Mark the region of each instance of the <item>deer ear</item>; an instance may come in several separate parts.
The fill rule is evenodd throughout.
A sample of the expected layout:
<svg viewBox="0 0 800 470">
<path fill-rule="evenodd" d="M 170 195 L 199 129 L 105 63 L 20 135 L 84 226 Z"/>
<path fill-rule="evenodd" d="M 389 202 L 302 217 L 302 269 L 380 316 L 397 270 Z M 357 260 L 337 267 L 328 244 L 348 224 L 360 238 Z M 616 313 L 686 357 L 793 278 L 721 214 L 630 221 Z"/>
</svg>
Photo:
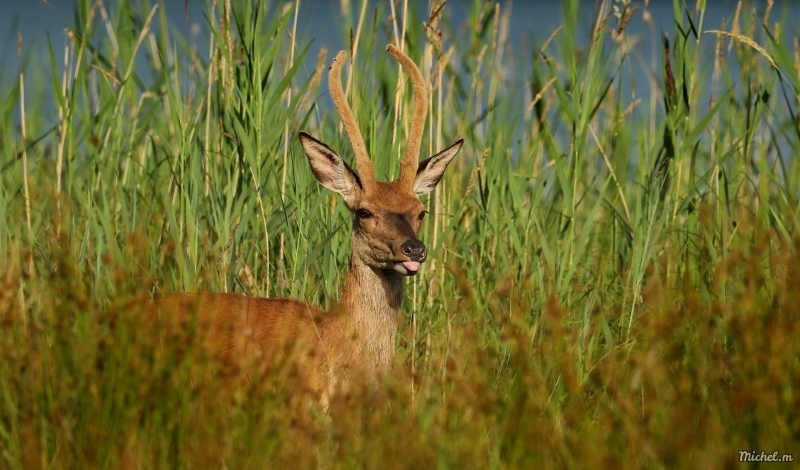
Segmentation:
<svg viewBox="0 0 800 470">
<path fill-rule="evenodd" d="M 361 184 L 359 178 L 337 153 L 325 144 L 304 132 L 300 132 L 299 137 L 310 164 L 312 171 L 318 182 L 325 187 L 343 195 L 347 203 L 355 194 L 356 190 L 361 190 Z"/>
<path fill-rule="evenodd" d="M 459 151 L 464 141 L 463 139 L 458 139 L 454 144 L 433 156 L 419 163 L 414 184 L 414 191 L 416 195 L 420 195 L 428 193 L 434 189 L 442 177 L 447 166 Z"/>
</svg>

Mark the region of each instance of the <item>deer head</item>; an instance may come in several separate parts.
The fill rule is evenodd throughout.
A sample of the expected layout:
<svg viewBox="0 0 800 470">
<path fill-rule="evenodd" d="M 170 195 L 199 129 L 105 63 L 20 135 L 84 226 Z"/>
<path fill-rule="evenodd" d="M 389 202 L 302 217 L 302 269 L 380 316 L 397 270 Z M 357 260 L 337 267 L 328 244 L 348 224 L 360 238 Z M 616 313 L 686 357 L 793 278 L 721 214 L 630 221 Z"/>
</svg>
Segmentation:
<svg viewBox="0 0 800 470">
<path fill-rule="evenodd" d="M 353 218 L 353 257 L 368 266 L 385 271 L 392 271 L 406 276 L 415 275 L 427 256 L 426 246 L 417 238 L 421 223 L 427 212 L 419 197 L 433 190 L 440 180 L 447 166 L 459 151 L 464 139 L 459 139 L 449 147 L 422 162 L 418 161 L 427 110 L 427 93 L 422 74 L 412 60 L 392 44 L 386 49 L 402 66 L 412 81 L 414 102 L 412 123 L 407 145 L 401 163 L 399 180 L 381 183 L 375 180 L 372 162 L 352 111 L 347 103 L 341 84 L 341 72 L 346 56 L 346 51 L 340 51 L 329 70 L 329 87 L 331 96 L 354 151 L 356 172 L 351 169 L 338 153 L 322 142 L 301 131 L 299 137 L 316 179 L 325 187 L 341 194 Z"/>
</svg>

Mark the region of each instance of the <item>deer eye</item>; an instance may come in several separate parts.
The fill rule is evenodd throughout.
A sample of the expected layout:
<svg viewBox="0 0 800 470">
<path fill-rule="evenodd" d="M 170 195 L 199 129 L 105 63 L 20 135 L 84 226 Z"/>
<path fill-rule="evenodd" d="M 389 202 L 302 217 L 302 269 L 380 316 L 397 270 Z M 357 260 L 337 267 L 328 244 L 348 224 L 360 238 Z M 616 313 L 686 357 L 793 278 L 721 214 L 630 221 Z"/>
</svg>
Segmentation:
<svg viewBox="0 0 800 470">
<path fill-rule="evenodd" d="M 363 208 L 361 208 L 356 211 L 357 216 L 362 219 L 372 218 L 372 213 L 367 209 Z"/>
<path fill-rule="evenodd" d="M 422 221 L 425 217 L 428 212 L 429 211 L 423 210 L 418 216 L 418 220 Z"/>
</svg>

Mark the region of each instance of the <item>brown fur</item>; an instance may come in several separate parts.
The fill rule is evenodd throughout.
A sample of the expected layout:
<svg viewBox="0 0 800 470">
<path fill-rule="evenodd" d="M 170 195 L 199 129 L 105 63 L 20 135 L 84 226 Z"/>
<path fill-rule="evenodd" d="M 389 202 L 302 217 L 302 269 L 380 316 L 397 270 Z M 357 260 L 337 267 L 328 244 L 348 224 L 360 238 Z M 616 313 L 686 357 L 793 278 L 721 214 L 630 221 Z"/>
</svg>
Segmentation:
<svg viewBox="0 0 800 470">
<path fill-rule="evenodd" d="M 377 182 L 372 175 L 372 165 L 341 88 L 339 76 L 346 53 L 340 52 L 329 75 L 331 92 L 355 151 L 360 177 L 351 170 L 334 150 L 305 133 L 300 132 L 300 139 L 315 176 L 324 186 L 341 194 L 353 217 L 352 253 L 341 301 L 326 312 L 299 300 L 252 298 L 231 294 L 174 294 L 156 301 L 149 310 L 150 321 L 161 325 L 188 321 L 195 313 L 203 339 L 225 361 L 237 364 L 259 364 L 261 374 L 290 363 L 298 367 L 304 389 L 310 391 L 326 410 L 334 394 L 363 386 L 375 392 L 391 367 L 394 355 L 397 314 L 403 303 L 403 277 L 415 274 L 428 255 L 417 235 L 426 211 L 418 196 L 432 190 L 462 145 L 463 139 L 419 164 L 416 172 L 403 171 L 411 181 Z M 416 100 L 414 123 L 407 153 L 416 161 L 424 124 L 426 100 Z M 416 99 L 424 87 L 421 74 L 411 60 L 394 47 L 389 50 L 408 71 L 411 66 Z"/>
</svg>

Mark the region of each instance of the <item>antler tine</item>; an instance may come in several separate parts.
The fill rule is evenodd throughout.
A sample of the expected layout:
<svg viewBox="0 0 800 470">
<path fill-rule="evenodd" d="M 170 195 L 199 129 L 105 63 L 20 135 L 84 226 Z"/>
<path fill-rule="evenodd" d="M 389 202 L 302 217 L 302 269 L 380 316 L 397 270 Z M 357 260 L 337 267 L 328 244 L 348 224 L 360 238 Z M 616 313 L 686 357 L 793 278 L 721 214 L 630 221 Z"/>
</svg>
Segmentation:
<svg viewBox="0 0 800 470">
<path fill-rule="evenodd" d="M 414 103 L 412 124 L 404 156 L 401 162 L 400 177 L 401 184 L 409 188 L 413 186 L 414 180 L 419 162 L 418 162 L 427 111 L 427 95 L 423 75 L 415 63 L 405 54 L 393 45 L 389 43 L 387 50 L 402 66 L 410 78 L 412 84 Z"/>
<path fill-rule="evenodd" d="M 364 140 L 352 111 L 347 102 L 345 94 L 341 84 L 341 73 L 346 57 L 347 53 L 343 50 L 337 54 L 329 71 L 329 91 L 333 101 L 352 146 L 355 156 L 355 160 L 356 168 L 362 184 L 369 186 L 375 181 L 372 161 L 371 161 L 367 152 Z"/>
</svg>

